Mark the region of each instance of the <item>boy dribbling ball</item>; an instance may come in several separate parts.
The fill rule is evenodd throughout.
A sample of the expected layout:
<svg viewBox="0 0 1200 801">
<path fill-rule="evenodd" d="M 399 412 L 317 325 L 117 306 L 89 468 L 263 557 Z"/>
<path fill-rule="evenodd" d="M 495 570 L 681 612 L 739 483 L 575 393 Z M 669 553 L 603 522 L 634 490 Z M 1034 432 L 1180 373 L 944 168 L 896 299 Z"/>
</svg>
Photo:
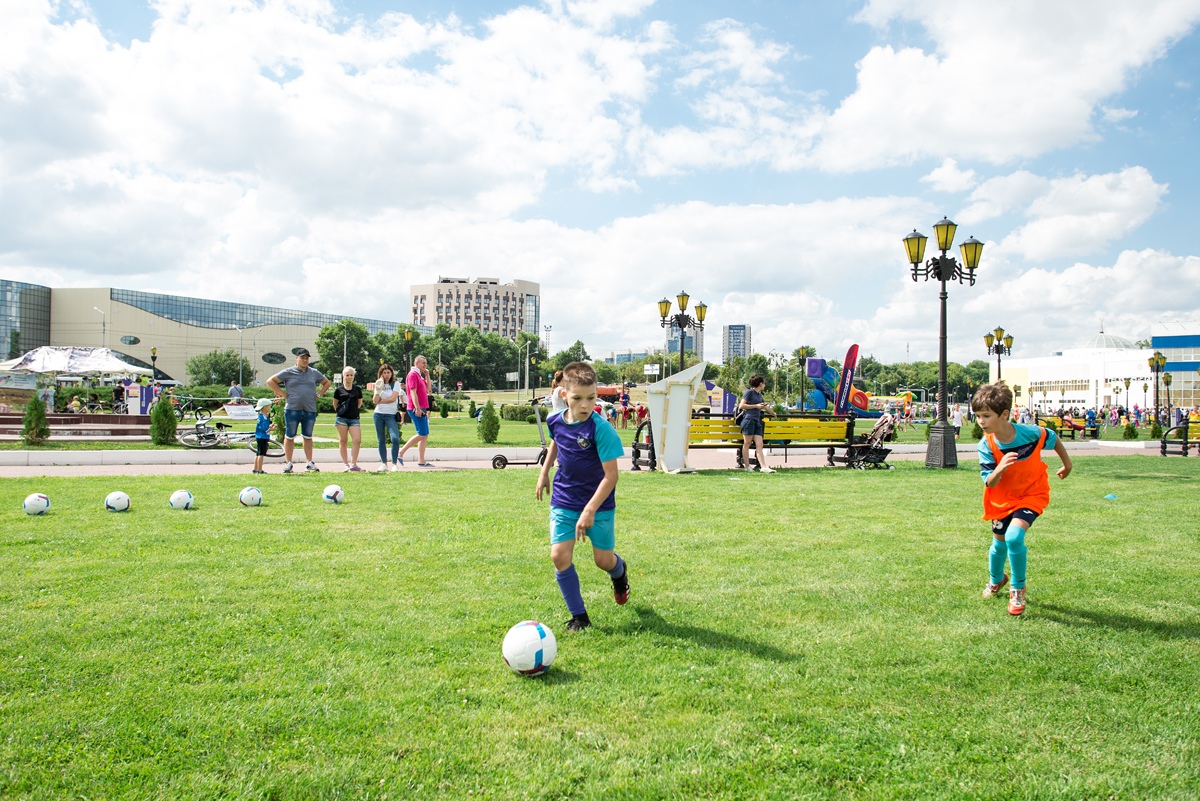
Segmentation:
<svg viewBox="0 0 1200 801">
<path fill-rule="evenodd" d="M 579 577 L 573 564 L 573 552 L 576 541 L 591 538 L 595 565 L 607 573 L 612 581 L 615 603 L 624 605 L 630 597 L 626 563 L 615 551 L 615 487 L 618 479 L 617 460 L 623 453 L 623 446 L 614 428 L 594 411 L 597 394 L 597 378 L 594 369 L 584 362 L 573 362 L 563 369 L 563 383 L 567 408 L 550 416 L 547 422 L 551 437 L 548 453 L 540 472 L 536 488 L 536 498 L 541 501 L 544 490 L 551 487 L 550 470 L 557 460 L 559 466 L 554 476 L 550 501 L 551 556 L 560 590 L 572 617 L 566 624 L 567 632 L 577 632 L 591 625 L 581 593 Z"/>
<path fill-rule="evenodd" d="M 993 538 L 989 555 L 989 581 L 982 593 L 986 599 L 999 593 L 1010 577 L 1002 572 L 1007 557 L 1012 571 L 1008 611 L 1011 616 L 1024 613 L 1027 553 L 1024 537 L 1029 528 L 1050 503 L 1050 489 L 1046 466 L 1040 452 L 1049 445 L 1063 462 L 1056 475 L 1063 480 L 1072 472 L 1072 463 L 1064 445 L 1053 431 L 1031 425 L 1013 424 L 1010 419 L 1013 395 L 1007 386 L 1000 382 L 979 387 L 971 401 L 984 436 L 978 446 L 981 475 L 985 485 L 983 497 L 984 512 L 983 519 L 991 521 Z"/>
</svg>

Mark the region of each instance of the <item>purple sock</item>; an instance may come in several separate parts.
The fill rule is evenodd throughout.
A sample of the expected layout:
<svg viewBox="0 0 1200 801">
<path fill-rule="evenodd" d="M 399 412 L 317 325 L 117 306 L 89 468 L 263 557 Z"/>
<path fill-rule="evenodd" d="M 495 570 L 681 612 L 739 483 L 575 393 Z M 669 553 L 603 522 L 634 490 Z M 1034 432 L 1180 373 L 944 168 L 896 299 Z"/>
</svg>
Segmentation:
<svg viewBox="0 0 1200 801">
<path fill-rule="evenodd" d="M 587 612 L 582 598 L 579 578 L 573 563 L 566 571 L 556 571 L 556 579 L 569 611 L 573 617 L 582 615 Z"/>
</svg>

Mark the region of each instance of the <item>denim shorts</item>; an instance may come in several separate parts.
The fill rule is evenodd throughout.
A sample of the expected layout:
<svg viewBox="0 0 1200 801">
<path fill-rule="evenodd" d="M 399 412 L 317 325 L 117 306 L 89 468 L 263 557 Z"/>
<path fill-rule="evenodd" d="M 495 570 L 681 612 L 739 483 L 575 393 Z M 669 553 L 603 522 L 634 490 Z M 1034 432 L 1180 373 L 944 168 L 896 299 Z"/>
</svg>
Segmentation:
<svg viewBox="0 0 1200 801">
<path fill-rule="evenodd" d="M 410 415 L 415 429 L 418 436 L 429 436 L 429 415 L 427 411 L 425 414 L 420 416 Z"/>
<path fill-rule="evenodd" d="M 315 422 L 317 418 L 317 413 L 300 410 L 285 410 L 285 439 L 295 439 L 298 425 L 303 439 L 311 439 Z"/>
<path fill-rule="evenodd" d="M 593 525 L 588 531 L 588 536 L 594 549 L 607 550 L 615 550 L 615 509 L 598 511 L 595 515 Z M 576 538 L 576 525 L 581 515 L 580 511 L 551 506 L 550 515 L 551 544 L 573 540 Z"/>
<path fill-rule="evenodd" d="M 360 426 L 360 418 L 348 418 L 337 416 L 335 419 L 335 426 L 343 426 L 345 427 Z"/>
</svg>

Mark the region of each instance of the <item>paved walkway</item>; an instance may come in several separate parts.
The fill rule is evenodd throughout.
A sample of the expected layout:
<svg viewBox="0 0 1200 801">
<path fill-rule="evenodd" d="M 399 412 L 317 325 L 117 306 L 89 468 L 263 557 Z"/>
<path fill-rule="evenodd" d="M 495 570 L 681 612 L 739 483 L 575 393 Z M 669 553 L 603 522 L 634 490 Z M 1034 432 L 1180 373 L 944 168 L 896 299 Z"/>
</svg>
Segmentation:
<svg viewBox="0 0 1200 801">
<path fill-rule="evenodd" d="M 0 477 L 249 474 L 254 456 L 247 448 L 214 450 L 0 451 Z M 476 469 L 492 469 L 491 459 L 502 452 L 510 461 L 535 461 L 539 448 L 429 448 L 426 456 L 435 466 L 431 468 L 418 468 L 414 453 L 400 472 L 405 473 Z M 1067 442 L 1068 451 L 1080 455 L 1109 455 L 1157 454 L 1157 443 L 1140 442 L 1120 443 L 1086 441 L 1077 443 Z M 781 449 L 767 451 L 768 466 L 776 469 L 824 467 L 826 463 L 825 450 L 792 451 L 785 457 Z M 732 469 L 737 462 L 733 449 L 691 451 L 689 465 L 698 470 Z M 323 474 L 340 474 L 345 470 L 336 449 L 315 449 L 314 455 Z M 895 445 L 887 461 L 924 461 L 925 445 Z M 960 463 L 976 460 L 975 444 L 957 446 Z M 380 467 L 372 450 L 359 464 L 372 473 Z M 270 473 L 282 472 L 282 460 L 267 459 L 266 469 Z M 620 471 L 630 471 L 632 464 L 628 455 L 618 461 Z M 531 470 L 537 467 L 513 464 L 507 470 Z M 297 447 L 297 471 L 303 471 L 302 453 Z"/>
</svg>

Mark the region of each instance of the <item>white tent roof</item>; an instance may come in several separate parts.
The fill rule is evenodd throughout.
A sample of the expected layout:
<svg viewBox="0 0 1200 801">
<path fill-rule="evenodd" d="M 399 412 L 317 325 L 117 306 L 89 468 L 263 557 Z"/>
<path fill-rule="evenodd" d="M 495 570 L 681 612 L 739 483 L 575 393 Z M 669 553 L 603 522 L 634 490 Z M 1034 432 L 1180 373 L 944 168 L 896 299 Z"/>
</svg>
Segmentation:
<svg viewBox="0 0 1200 801">
<path fill-rule="evenodd" d="M 111 349 L 103 348 L 43 346 L 14 359 L 0 363 L 0 371 L 46 374 L 104 375 L 119 374 L 152 375 L 151 369 L 137 367 L 124 362 Z"/>
</svg>

